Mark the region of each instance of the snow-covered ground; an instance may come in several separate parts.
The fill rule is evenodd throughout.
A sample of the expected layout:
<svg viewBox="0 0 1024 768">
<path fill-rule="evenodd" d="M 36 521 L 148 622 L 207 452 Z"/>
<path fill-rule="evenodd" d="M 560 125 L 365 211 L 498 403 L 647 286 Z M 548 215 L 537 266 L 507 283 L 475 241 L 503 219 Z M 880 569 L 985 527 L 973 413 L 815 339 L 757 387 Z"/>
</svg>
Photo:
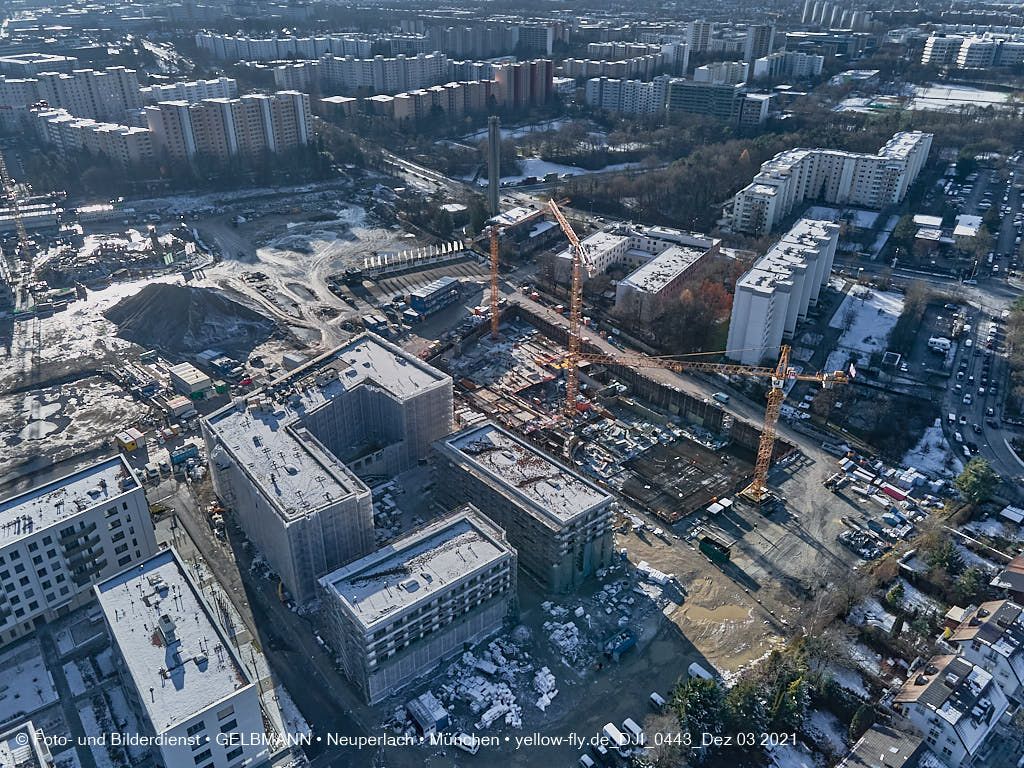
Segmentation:
<svg viewBox="0 0 1024 768">
<path fill-rule="evenodd" d="M 829 357 L 826 363 L 826 370 L 841 370 L 851 353 L 856 353 L 863 365 L 873 352 L 884 352 L 888 334 L 896 324 L 903 307 L 903 296 L 897 293 L 876 291 L 869 289 L 853 289 L 845 298 L 828 325 L 833 328 L 843 328 L 852 313 L 852 321 L 848 330 L 844 331 L 838 340 L 837 348 Z"/>
<path fill-rule="evenodd" d="M 829 671 L 836 682 L 841 686 L 846 689 L 867 698 L 870 694 L 867 688 L 864 684 L 862 674 L 858 671 L 849 669 L 842 667 L 832 667 Z"/>
<path fill-rule="evenodd" d="M 963 561 L 967 567 L 976 567 L 987 573 L 994 573 L 1000 571 L 1001 567 L 992 561 L 985 558 L 977 554 L 963 545 L 958 543 L 957 549 Z"/>
<path fill-rule="evenodd" d="M 812 753 L 803 744 L 778 746 L 771 750 L 770 755 L 771 765 L 775 768 L 817 768 L 824 763 L 821 757 Z"/>
<path fill-rule="evenodd" d="M 918 86 L 914 88 L 914 97 L 909 104 L 909 109 L 924 110 L 953 110 L 963 106 L 988 107 L 1000 107 L 1007 106 L 1010 96 L 1008 92 L 984 90 L 965 86 L 934 84 L 930 86 Z"/>
<path fill-rule="evenodd" d="M 827 744 L 837 754 L 845 753 L 847 738 L 847 732 L 838 718 L 831 713 L 823 710 L 814 710 L 805 718 L 804 729 L 813 734 L 820 735 L 816 741 L 820 744 Z"/>
<path fill-rule="evenodd" d="M 556 119 L 546 122 L 519 127 L 507 128 L 500 128 L 501 139 L 516 138 L 524 136 L 537 132 L 543 132 L 551 130 L 556 130 L 572 121 Z M 486 128 L 462 137 L 462 141 L 467 142 L 478 142 L 487 137 L 488 131 Z"/>
<path fill-rule="evenodd" d="M 961 527 L 970 534 L 981 535 L 992 537 L 1004 537 L 1010 539 L 1024 540 L 1024 530 L 1020 525 L 994 517 L 984 520 L 974 520 Z"/>
<path fill-rule="evenodd" d="M 503 183 L 516 184 L 531 176 L 541 180 L 547 173 L 570 174 L 575 176 L 619 170 L 640 166 L 640 163 L 626 163 L 612 164 L 598 170 L 590 170 L 574 166 L 549 162 L 536 157 L 521 159 L 523 171 L 520 175 L 502 175 L 501 179 Z M 476 182 L 482 186 L 486 186 L 487 182 L 486 175 Z M 473 175 L 464 178 L 471 180 Z"/>
<path fill-rule="evenodd" d="M 849 618 L 850 622 L 856 625 L 877 627 L 886 632 L 891 632 L 896 617 L 887 611 L 875 597 L 867 597 L 850 611 Z"/>
<path fill-rule="evenodd" d="M 86 686 L 76 661 L 72 661 L 63 665 L 63 671 L 72 694 L 76 696 L 84 694 L 86 690 Z"/>
<path fill-rule="evenodd" d="M 827 206 L 812 206 L 802 215 L 806 218 L 819 219 L 831 221 L 849 220 L 857 229 L 870 228 L 874 226 L 880 214 L 878 212 L 852 208 L 839 208 Z"/>
<path fill-rule="evenodd" d="M 908 581 L 902 577 L 898 580 L 902 583 L 904 590 L 904 594 L 902 602 L 904 608 L 908 610 L 916 609 L 926 613 L 943 613 L 945 609 L 940 602 L 922 592 Z"/>
<path fill-rule="evenodd" d="M 941 477 L 952 477 L 962 472 L 963 464 L 951 450 L 943 432 L 940 419 L 936 419 L 935 423 L 926 429 L 918 443 L 903 458 L 902 465 Z"/>
</svg>

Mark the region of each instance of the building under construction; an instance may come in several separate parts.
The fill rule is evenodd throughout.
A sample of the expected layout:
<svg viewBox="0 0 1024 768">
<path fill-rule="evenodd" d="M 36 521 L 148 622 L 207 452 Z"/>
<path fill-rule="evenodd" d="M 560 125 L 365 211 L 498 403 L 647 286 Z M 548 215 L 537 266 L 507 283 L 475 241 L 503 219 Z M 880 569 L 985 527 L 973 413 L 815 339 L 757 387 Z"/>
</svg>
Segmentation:
<svg viewBox="0 0 1024 768">
<path fill-rule="evenodd" d="M 300 603 L 315 598 L 317 578 L 372 550 L 374 542 L 372 498 L 365 479 L 398 474 L 427 457 L 432 442 L 453 431 L 451 378 L 373 334 L 364 334 L 271 382 L 267 388 L 211 414 L 203 423 L 215 491 Z"/>
<path fill-rule="evenodd" d="M 612 496 L 571 469 L 493 423 L 484 423 L 461 431 L 434 444 L 434 464 L 436 493 L 440 504 L 450 506 L 469 501 L 504 531 L 519 554 L 520 564 L 546 588 L 555 592 L 565 592 L 574 588 L 599 569 L 611 563 L 613 552 L 611 517 Z"/>
</svg>

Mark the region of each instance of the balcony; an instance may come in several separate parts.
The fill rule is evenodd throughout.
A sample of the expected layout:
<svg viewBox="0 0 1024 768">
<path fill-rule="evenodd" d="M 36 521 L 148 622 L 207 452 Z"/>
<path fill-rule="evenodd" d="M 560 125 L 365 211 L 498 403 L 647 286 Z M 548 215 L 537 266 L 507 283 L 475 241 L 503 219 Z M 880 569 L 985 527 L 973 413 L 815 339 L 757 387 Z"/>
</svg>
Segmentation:
<svg viewBox="0 0 1024 768">
<path fill-rule="evenodd" d="M 73 582 L 80 587 L 88 583 L 106 567 L 108 561 L 101 559 L 81 568 L 72 571 L 71 576 Z"/>
<path fill-rule="evenodd" d="M 60 536 L 58 540 L 61 545 L 65 545 L 69 541 L 86 536 L 94 532 L 97 528 L 97 524 L 94 522 L 90 522 L 82 528 L 76 530 Z"/>
<path fill-rule="evenodd" d="M 92 534 L 86 538 L 72 542 L 70 545 L 64 547 L 64 555 L 70 559 L 77 554 L 96 545 L 100 542 L 100 538 L 98 534 Z"/>
</svg>

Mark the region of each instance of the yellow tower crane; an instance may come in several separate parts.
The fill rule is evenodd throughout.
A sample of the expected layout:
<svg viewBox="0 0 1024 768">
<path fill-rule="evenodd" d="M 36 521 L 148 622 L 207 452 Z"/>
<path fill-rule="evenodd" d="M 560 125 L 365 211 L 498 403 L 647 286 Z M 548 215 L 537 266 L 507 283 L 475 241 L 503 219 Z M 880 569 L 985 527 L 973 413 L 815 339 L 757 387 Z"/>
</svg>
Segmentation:
<svg viewBox="0 0 1024 768">
<path fill-rule="evenodd" d="M 785 395 L 784 389 L 787 380 L 819 382 L 825 390 L 838 383 L 847 383 L 852 376 L 843 371 L 798 374 L 789 364 L 791 348 L 782 344 L 778 361 L 774 367 L 749 366 L 699 361 L 684 358 L 725 354 L 729 352 L 713 352 L 690 355 L 658 357 L 636 354 L 608 355 L 581 351 L 582 288 L 582 271 L 585 267 L 591 277 L 595 272 L 583 245 L 553 200 L 549 207 L 572 246 L 572 265 L 568 354 L 566 358 L 566 392 L 565 411 L 570 420 L 579 412 L 577 400 L 579 367 L 581 361 L 635 368 L 659 368 L 680 372 L 705 372 L 768 378 L 772 381 L 767 396 L 766 412 L 756 457 L 753 479 L 749 486 L 742 491 L 741 495 L 757 504 L 761 503 L 767 492 L 767 476 L 771 463 L 780 411 Z"/>
</svg>

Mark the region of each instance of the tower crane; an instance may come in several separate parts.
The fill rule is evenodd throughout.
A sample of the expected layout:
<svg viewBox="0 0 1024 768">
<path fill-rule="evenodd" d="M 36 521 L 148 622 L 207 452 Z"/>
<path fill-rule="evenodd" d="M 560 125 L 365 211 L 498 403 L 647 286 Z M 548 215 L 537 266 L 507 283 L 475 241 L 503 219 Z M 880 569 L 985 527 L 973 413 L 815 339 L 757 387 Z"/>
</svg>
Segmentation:
<svg viewBox="0 0 1024 768">
<path fill-rule="evenodd" d="M 0 151 L 0 184 L 4 195 L 8 199 L 14 221 L 22 257 L 31 258 L 33 244 L 29 239 L 22 217 L 16 188 L 9 175 L 2 151 Z M 18 260 L 16 256 L 12 256 L 11 263 L 11 275 L 20 274 L 18 267 Z"/>
<path fill-rule="evenodd" d="M 784 390 L 787 380 L 817 382 L 826 390 L 838 383 L 848 383 L 853 376 L 853 371 L 820 372 L 805 374 L 796 372 L 789 364 L 791 349 L 788 345 L 781 345 L 779 358 L 775 367 L 738 365 L 694 360 L 684 358 L 723 354 L 719 352 L 698 353 L 691 355 L 657 357 L 638 354 L 609 355 L 581 351 L 582 271 L 585 267 L 591 277 L 595 271 L 585 247 L 552 200 L 548 205 L 572 246 L 572 279 L 570 301 L 569 351 L 566 360 L 566 414 L 571 419 L 577 412 L 577 401 L 579 366 L 581 361 L 635 368 L 659 368 L 678 372 L 706 372 L 757 377 L 770 379 L 765 416 L 756 457 L 752 482 L 740 494 L 759 505 L 767 495 L 767 476 L 771 463 L 777 428 L 777 424 L 785 394 Z"/>
<path fill-rule="evenodd" d="M 513 225 L 509 223 L 493 222 L 489 228 L 490 266 L 490 281 L 491 335 L 492 339 L 498 339 L 499 315 L 498 309 L 499 297 L 498 283 L 499 277 L 499 231 Z M 518 226 L 527 223 L 545 214 L 545 209 L 542 207 L 525 217 L 513 223 Z M 562 201 L 563 204 L 568 201 Z"/>
</svg>

